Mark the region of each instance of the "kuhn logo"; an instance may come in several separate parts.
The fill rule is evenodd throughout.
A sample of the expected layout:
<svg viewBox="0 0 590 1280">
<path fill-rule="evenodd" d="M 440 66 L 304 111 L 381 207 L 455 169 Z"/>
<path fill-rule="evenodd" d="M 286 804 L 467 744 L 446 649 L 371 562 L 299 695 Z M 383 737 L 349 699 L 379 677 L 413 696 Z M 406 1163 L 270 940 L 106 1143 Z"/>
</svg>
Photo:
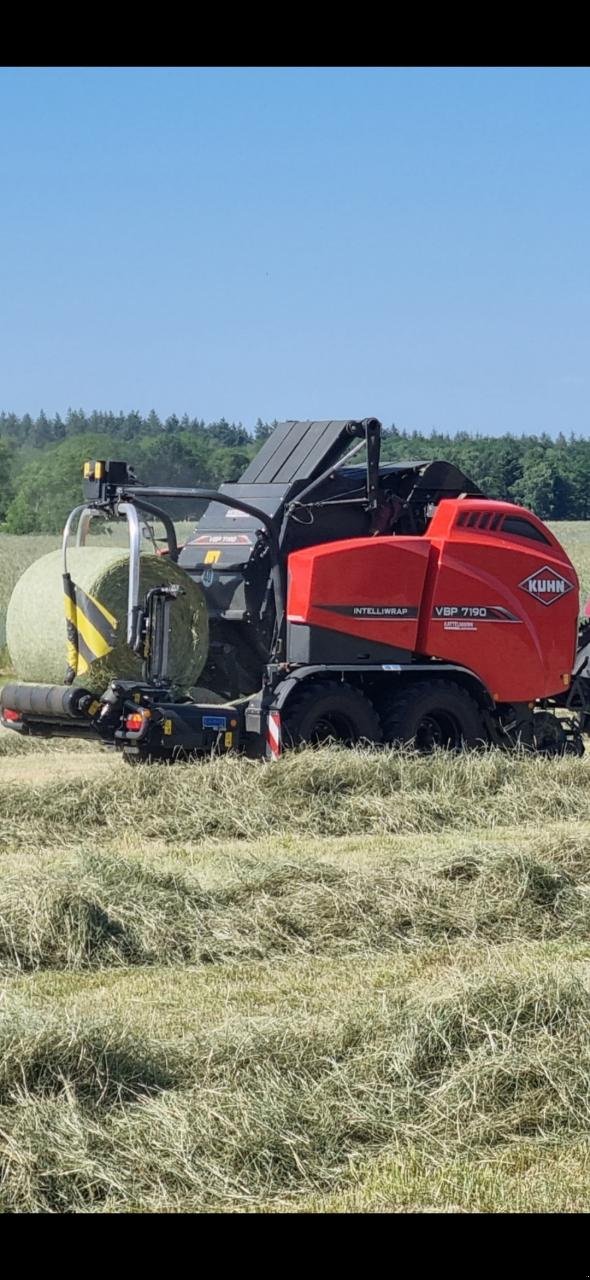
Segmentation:
<svg viewBox="0 0 590 1280">
<path fill-rule="evenodd" d="M 546 565 L 540 568 L 519 584 L 522 589 L 527 592 L 545 606 L 549 606 L 574 589 L 574 584 Z"/>
</svg>

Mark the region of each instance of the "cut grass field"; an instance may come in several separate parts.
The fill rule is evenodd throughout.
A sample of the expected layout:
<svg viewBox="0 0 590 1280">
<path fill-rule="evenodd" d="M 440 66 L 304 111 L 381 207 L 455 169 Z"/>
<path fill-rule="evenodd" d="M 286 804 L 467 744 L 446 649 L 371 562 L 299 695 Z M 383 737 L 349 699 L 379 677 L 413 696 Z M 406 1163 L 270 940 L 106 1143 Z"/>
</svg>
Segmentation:
<svg viewBox="0 0 590 1280">
<path fill-rule="evenodd" d="M 29 743 L 7 732 L 0 736 L 0 1208 L 5 1212 L 41 1211 L 376 1212 L 587 1211 L 590 1204 L 590 758 L 553 760 L 495 753 L 422 759 L 394 752 L 297 752 L 271 767 L 239 759 L 132 770 L 92 746 Z"/>
<path fill-rule="evenodd" d="M 273 769 L 239 760 L 132 771 L 97 751 L 40 750 L 2 738 L 0 764 L 3 845 L 0 884 L 0 964 L 3 975 L 0 1032 L 0 1206 L 6 1211 L 270 1211 L 585 1210 L 590 1192 L 587 1147 L 590 1047 L 590 809 L 587 762 L 484 756 L 427 760 L 391 753 L 328 751 L 295 754 Z"/>
</svg>

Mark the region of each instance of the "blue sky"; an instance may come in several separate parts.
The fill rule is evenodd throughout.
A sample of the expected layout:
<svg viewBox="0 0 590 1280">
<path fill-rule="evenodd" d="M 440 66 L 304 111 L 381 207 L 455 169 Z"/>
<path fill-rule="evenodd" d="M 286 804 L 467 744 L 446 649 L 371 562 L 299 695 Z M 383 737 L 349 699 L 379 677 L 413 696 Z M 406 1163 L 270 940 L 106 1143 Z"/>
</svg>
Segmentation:
<svg viewBox="0 0 590 1280">
<path fill-rule="evenodd" d="M 0 407 L 22 413 L 86 408 L 136 409 L 240 420 L 377 415 L 385 422 L 425 430 L 589 432 L 590 244 L 590 72 L 583 69 L 106 69 L 0 69 Z"/>
</svg>

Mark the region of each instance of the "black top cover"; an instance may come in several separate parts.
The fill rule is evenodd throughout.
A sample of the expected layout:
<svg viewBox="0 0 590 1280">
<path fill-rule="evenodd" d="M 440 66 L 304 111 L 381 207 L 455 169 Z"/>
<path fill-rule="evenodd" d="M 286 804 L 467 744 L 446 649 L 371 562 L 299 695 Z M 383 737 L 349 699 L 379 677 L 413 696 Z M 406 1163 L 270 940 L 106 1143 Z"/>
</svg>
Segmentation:
<svg viewBox="0 0 590 1280">
<path fill-rule="evenodd" d="M 291 484 L 296 481 L 311 480 L 338 459 L 342 452 L 342 439 L 350 420 L 335 420 L 303 421 L 289 420 L 278 425 L 240 478 L 241 484 Z"/>
</svg>

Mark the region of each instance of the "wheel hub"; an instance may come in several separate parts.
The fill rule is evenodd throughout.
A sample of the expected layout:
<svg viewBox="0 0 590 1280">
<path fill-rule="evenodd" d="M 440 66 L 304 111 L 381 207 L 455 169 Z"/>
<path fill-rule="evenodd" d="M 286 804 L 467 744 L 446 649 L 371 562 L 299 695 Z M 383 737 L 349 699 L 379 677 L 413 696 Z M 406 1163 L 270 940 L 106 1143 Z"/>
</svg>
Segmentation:
<svg viewBox="0 0 590 1280">
<path fill-rule="evenodd" d="M 416 748 L 421 751 L 430 752 L 438 748 L 456 748 L 460 743 L 460 734 L 457 723 L 449 713 L 441 712 L 429 713 L 422 718 L 416 732 Z"/>
</svg>

